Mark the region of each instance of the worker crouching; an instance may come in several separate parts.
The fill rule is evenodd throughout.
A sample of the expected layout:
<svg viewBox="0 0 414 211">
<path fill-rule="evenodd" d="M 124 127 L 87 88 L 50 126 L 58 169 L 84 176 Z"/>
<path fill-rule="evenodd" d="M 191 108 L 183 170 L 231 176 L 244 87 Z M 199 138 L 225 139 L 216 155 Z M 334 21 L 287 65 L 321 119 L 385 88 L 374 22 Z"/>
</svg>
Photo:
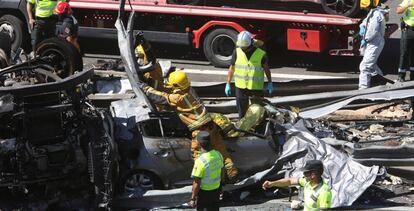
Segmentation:
<svg viewBox="0 0 414 211">
<path fill-rule="evenodd" d="M 185 72 L 177 71 L 171 73 L 168 78 L 167 85 L 172 88 L 172 93 L 161 92 L 148 85 L 143 82 L 139 85 L 148 97 L 154 104 L 169 105 L 177 113 L 180 119 L 188 128 L 192 133 L 192 140 L 191 147 L 193 158 L 197 159 L 200 155 L 202 151 L 201 147 L 196 138 L 200 131 L 204 131 L 209 132 L 211 139 L 211 147 L 218 150 L 224 156 L 224 163 L 229 179 L 233 178 L 237 175 L 238 171 L 234 166 L 234 164 L 222 140 L 222 136 L 220 135 L 218 127 L 212 120 L 209 114 L 194 90 L 190 87 L 190 83 Z"/>
</svg>

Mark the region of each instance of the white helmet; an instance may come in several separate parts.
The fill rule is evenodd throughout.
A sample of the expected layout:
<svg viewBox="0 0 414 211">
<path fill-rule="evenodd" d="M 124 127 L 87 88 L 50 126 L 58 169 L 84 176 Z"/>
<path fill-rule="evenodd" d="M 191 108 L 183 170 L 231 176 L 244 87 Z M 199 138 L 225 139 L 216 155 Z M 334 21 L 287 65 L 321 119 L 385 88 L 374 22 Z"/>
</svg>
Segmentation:
<svg viewBox="0 0 414 211">
<path fill-rule="evenodd" d="M 237 37 L 237 41 L 236 45 L 241 48 L 245 48 L 249 47 L 252 43 L 253 37 L 251 33 L 247 31 L 243 31 L 239 33 Z"/>
</svg>

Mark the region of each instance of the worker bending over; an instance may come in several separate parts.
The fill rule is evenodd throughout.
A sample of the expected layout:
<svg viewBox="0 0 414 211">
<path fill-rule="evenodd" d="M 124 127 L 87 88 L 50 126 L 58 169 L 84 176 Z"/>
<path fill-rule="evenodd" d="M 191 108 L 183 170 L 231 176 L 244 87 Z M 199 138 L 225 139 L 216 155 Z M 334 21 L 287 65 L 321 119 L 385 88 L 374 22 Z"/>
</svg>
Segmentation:
<svg viewBox="0 0 414 211">
<path fill-rule="evenodd" d="M 136 37 L 135 42 L 135 54 L 137 58 L 137 63 L 144 69 L 146 65 L 152 64 L 147 70 L 143 70 L 146 81 L 150 86 L 159 91 L 168 91 L 168 88 L 165 86 L 164 81 L 163 74 L 161 66 L 155 56 L 155 54 L 150 44 L 144 37 L 142 32 L 139 32 Z"/>
<path fill-rule="evenodd" d="M 58 31 L 58 36 L 66 40 L 76 47 L 79 52 L 80 52 L 80 46 L 78 42 L 78 22 L 74 16 L 73 15 L 73 11 L 70 6 L 68 2 L 61 2 L 57 4 L 57 5 L 54 9 L 54 14 L 59 15 L 59 17 L 62 21 L 62 24 Z"/>
<path fill-rule="evenodd" d="M 217 125 L 212 120 L 204 105 L 194 91 L 190 86 L 190 82 L 184 72 L 180 71 L 175 71 L 169 75 L 167 83 L 169 87 L 173 87 L 171 93 L 162 92 L 157 90 L 143 82 L 139 84 L 140 87 L 152 102 L 156 104 L 168 105 L 177 112 L 178 115 L 181 120 L 188 128 L 192 133 L 192 141 L 191 146 L 193 157 L 193 159 L 197 159 L 201 153 L 201 147 L 196 139 L 197 135 L 200 131 L 205 131 L 209 132 L 211 139 L 211 147 L 218 150 L 223 155 L 225 167 L 226 168 L 229 179 L 234 179 L 238 172 L 224 145 Z"/>
</svg>

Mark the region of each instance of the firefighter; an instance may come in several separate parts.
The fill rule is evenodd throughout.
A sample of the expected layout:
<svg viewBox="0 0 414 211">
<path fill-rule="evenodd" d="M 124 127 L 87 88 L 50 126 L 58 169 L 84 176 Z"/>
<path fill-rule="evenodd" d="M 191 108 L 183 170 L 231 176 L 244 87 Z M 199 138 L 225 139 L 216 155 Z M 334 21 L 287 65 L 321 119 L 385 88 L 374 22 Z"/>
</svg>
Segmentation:
<svg viewBox="0 0 414 211">
<path fill-rule="evenodd" d="M 249 97 L 253 101 L 255 101 L 263 96 L 264 76 L 265 74 L 268 82 L 267 85 L 267 89 L 270 95 L 273 91 L 273 87 L 271 75 L 268 64 L 268 59 L 265 51 L 258 47 L 255 47 L 255 42 L 257 42 L 248 31 L 241 31 L 237 37 L 237 46 L 232 56 L 231 66 L 229 68 L 225 92 L 227 96 L 231 95 L 231 90 L 230 83 L 233 77 L 235 78 L 235 87 L 236 101 L 239 117 L 240 119 L 244 116 L 249 104 Z"/>
<path fill-rule="evenodd" d="M 377 61 L 382 51 L 385 44 L 385 34 L 386 22 L 389 18 L 389 8 L 382 8 L 379 6 L 372 6 L 367 16 L 360 25 L 360 34 L 362 38 L 361 40 L 360 51 L 363 58 L 361 62 L 359 67 L 360 71 L 359 80 L 359 89 L 365 89 L 371 87 L 371 80 L 374 76 L 376 81 L 382 78 L 383 73 L 377 64 Z"/>
<path fill-rule="evenodd" d="M 414 80 L 414 0 L 403 0 L 401 4 L 397 7 L 396 12 L 403 15 L 401 23 L 401 28 L 402 34 L 401 32 L 400 47 L 400 56 L 398 74 L 398 81 L 405 81 L 406 71 L 410 70 L 410 80 Z"/>
<path fill-rule="evenodd" d="M 224 175 L 223 176 L 224 171 L 222 170 L 223 166 L 223 156 L 217 151 L 212 148 L 210 142 L 210 134 L 204 131 L 200 131 L 197 136 L 197 140 L 205 152 L 201 156 L 195 160 L 191 176 L 194 180 L 193 181 L 191 198 L 189 204 L 192 208 L 197 207 L 197 210 L 203 210 L 212 211 L 219 210 L 219 206 L 220 196 L 221 190 L 220 185 Z"/>
<path fill-rule="evenodd" d="M 74 16 L 73 15 L 73 11 L 70 6 L 68 2 L 61 2 L 57 4 L 57 5 L 54 9 L 54 14 L 59 15 L 60 19 L 62 20 L 62 24 L 58 31 L 58 36 L 66 40 L 76 47 L 79 52 L 80 52 L 80 46 L 78 42 L 78 22 Z"/>
<path fill-rule="evenodd" d="M 331 189 L 327 183 L 322 177 L 323 171 L 323 163 L 319 160 L 308 160 L 304 166 L 303 171 L 304 177 L 299 179 L 295 178 L 286 178 L 275 181 L 265 181 L 261 187 L 265 190 L 272 187 L 286 187 L 292 185 L 299 185 L 304 188 L 304 211 L 319 210 L 325 210 L 331 208 L 332 200 L 332 194 Z"/>
<path fill-rule="evenodd" d="M 162 69 L 159 63 L 156 59 L 154 55 L 153 51 L 149 42 L 139 33 L 136 38 L 136 43 L 135 54 L 137 58 L 137 61 L 140 66 L 144 66 L 149 64 L 151 62 L 156 65 L 149 71 L 144 73 L 144 76 L 150 86 L 159 91 L 167 91 L 167 87 L 165 86 L 164 81 L 162 70 Z"/>
<path fill-rule="evenodd" d="M 234 179 L 238 172 L 238 171 L 234 166 L 233 162 L 223 143 L 222 138 L 217 125 L 212 120 L 204 105 L 194 91 L 190 86 L 190 82 L 184 72 L 180 71 L 175 71 L 170 74 L 167 82 L 168 86 L 172 87 L 172 92 L 170 93 L 162 92 L 157 90 L 143 82 L 140 82 L 139 87 L 143 90 L 150 100 L 156 104 L 168 105 L 177 112 L 178 115 L 181 120 L 188 128 L 192 133 L 192 140 L 191 147 L 193 159 L 197 159 L 201 153 L 201 149 L 200 145 L 196 139 L 197 135 L 200 131 L 205 131 L 209 132 L 211 139 L 211 144 L 212 148 L 216 149 L 224 156 L 224 163 L 228 176 L 230 180 Z"/>
<path fill-rule="evenodd" d="M 30 29 L 32 30 L 31 36 L 32 40 L 31 42 L 32 46 L 32 50 L 35 52 L 36 45 L 43 40 L 55 36 L 56 29 L 57 17 L 53 14 L 53 10 L 58 3 L 66 0 L 41 0 L 43 1 L 35 0 L 28 0 L 26 6 L 29 22 Z M 35 9 L 35 13 L 33 17 L 33 7 Z"/>
</svg>

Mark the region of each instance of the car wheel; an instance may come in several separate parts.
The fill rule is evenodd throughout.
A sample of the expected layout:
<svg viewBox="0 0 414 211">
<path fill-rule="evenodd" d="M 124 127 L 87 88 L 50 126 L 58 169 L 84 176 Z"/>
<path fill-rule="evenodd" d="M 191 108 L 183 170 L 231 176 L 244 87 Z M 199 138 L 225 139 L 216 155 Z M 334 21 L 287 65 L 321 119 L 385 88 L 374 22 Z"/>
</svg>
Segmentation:
<svg viewBox="0 0 414 211">
<path fill-rule="evenodd" d="M 146 191 L 150 190 L 159 189 L 163 189 L 163 186 L 161 181 L 156 175 L 151 172 L 146 171 L 142 170 L 134 169 L 135 170 L 131 170 L 121 178 L 120 183 L 120 188 L 119 186 L 120 193 L 137 196 L 142 196 Z"/>
<path fill-rule="evenodd" d="M 321 0 L 322 7 L 326 13 L 330 14 L 339 15 L 350 17 L 353 17 L 359 13 L 360 9 L 360 0 Z"/>
<path fill-rule="evenodd" d="M 70 43 L 65 40 L 60 38 L 55 37 L 53 38 L 47 39 L 38 44 L 36 51 L 36 55 L 43 57 L 48 57 L 51 62 L 51 66 L 55 69 L 57 74 L 62 78 L 72 75 L 76 71 L 83 71 L 83 63 L 82 58 L 78 50 Z"/>
<path fill-rule="evenodd" d="M 18 18 L 14 16 L 10 15 L 5 15 L 0 18 L 0 32 L 4 32 L 8 34 L 11 38 L 12 46 L 12 50 L 15 51 L 20 47 L 26 47 L 21 45 L 26 43 L 22 42 L 29 38 L 28 33 L 26 32 L 24 23 Z"/>
<path fill-rule="evenodd" d="M 228 29 L 220 28 L 212 31 L 206 36 L 203 43 L 203 47 L 204 53 L 206 57 L 211 63 L 213 65 L 217 67 L 226 67 L 230 66 L 232 55 L 234 50 L 236 46 L 235 45 L 238 33 L 232 29 Z"/>
</svg>

